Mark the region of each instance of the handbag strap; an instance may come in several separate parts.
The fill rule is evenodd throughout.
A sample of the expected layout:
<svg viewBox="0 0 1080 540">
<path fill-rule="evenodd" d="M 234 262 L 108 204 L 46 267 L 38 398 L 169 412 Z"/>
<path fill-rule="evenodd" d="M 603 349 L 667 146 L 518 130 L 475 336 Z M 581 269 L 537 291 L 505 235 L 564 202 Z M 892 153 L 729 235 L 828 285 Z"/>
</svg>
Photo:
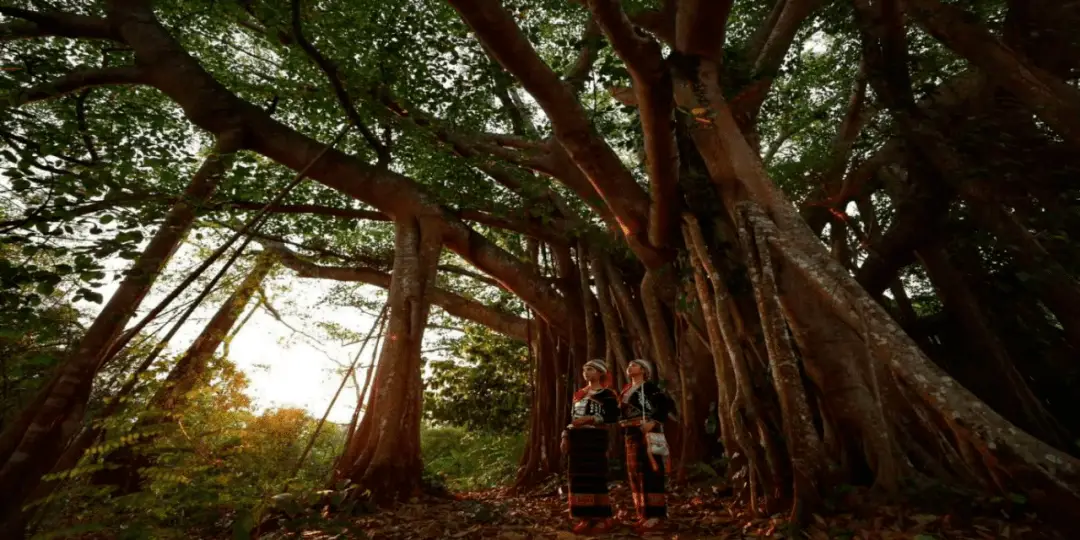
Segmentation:
<svg viewBox="0 0 1080 540">
<path fill-rule="evenodd" d="M 646 421 L 645 400 L 645 396 L 644 389 L 645 381 L 642 381 L 640 388 L 640 404 L 642 412 L 642 423 L 644 424 Z"/>
</svg>

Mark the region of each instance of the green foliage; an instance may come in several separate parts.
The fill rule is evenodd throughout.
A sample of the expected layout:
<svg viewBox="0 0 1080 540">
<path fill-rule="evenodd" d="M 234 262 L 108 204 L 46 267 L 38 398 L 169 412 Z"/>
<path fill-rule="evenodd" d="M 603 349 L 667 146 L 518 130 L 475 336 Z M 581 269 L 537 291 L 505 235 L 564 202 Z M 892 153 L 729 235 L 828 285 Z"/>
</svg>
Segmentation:
<svg viewBox="0 0 1080 540">
<path fill-rule="evenodd" d="M 39 530 L 68 534 L 72 528 L 95 524 L 124 538 L 189 538 L 193 535 L 205 537 L 224 534 L 234 521 L 242 521 L 254 511 L 265 506 L 269 497 L 287 487 L 301 501 L 326 499 L 341 506 L 340 496 L 324 491 L 330 469 L 343 443 L 343 430 L 335 424 L 325 425 L 295 478 L 287 478 L 312 434 L 317 421 L 298 409 L 270 409 L 257 414 L 246 394 L 247 378 L 225 359 L 218 359 L 213 369 L 214 377 L 208 386 L 191 392 L 187 408 L 170 416 L 172 421 L 148 430 L 132 431 L 131 413 L 110 420 L 104 440 L 92 447 L 78 466 L 50 478 L 64 481 L 64 488 L 49 501 L 37 501 L 37 507 L 58 504 L 61 511 L 48 513 Z M 109 459 L 126 451 L 149 457 L 151 465 L 140 470 L 143 483 L 140 492 L 117 496 L 111 486 L 101 484 L 116 465 Z M 298 526 L 314 518 L 305 511 L 284 512 L 281 518 L 287 526 Z M 146 405 L 140 404 L 156 385 L 150 385 L 141 392 L 132 410 L 142 410 Z M 155 412 L 141 412 L 142 417 Z"/>
<path fill-rule="evenodd" d="M 421 429 L 421 444 L 425 465 L 425 472 L 430 481 L 445 484 L 449 489 L 467 491 L 504 486 L 513 481 L 527 437 L 523 432 L 504 434 L 487 433 L 461 427 L 437 427 L 426 425 Z"/>
<path fill-rule="evenodd" d="M 525 428 L 528 416 L 530 365 L 525 345 L 477 325 L 468 324 L 460 338 L 450 340 L 450 359 L 430 362 L 424 401 L 424 417 L 437 424 L 457 426 L 493 433 L 505 433 L 520 432 Z"/>
</svg>

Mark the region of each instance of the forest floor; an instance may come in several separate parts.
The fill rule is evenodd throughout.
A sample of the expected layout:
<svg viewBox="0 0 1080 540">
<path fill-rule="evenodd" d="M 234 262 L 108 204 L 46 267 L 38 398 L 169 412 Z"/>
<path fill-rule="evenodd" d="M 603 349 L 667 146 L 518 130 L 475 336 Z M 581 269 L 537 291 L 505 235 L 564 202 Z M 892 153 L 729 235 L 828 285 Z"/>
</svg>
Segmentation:
<svg viewBox="0 0 1080 540">
<path fill-rule="evenodd" d="M 814 516 L 802 530 L 792 533 L 780 519 L 751 519 L 740 509 L 730 507 L 730 501 L 705 488 L 681 490 L 669 495 L 670 518 L 666 530 L 649 534 L 647 538 L 699 539 L 787 538 L 872 540 L 1021 539 L 1064 538 L 1042 525 L 1016 501 L 1000 499 L 945 503 L 924 498 L 914 505 L 890 506 L 859 504 L 865 499 L 856 492 L 847 493 L 842 505 L 849 510 Z M 502 490 L 458 494 L 452 499 L 426 499 L 360 518 L 359 527 L 373 539 L 493 538 L 503 540 L 549 539 L 568 540 L 581 537 L 569 532 L 570 519 L 564 498 L 555 491 L 540 495 L 514 496 Z M 632 508 L 629 491 L 621 484 L 613 489 L 612 495 L 621 524 L 634 521 L 625 511 Z M 593 537 L 609 539 L 637 538 L 629 525 L 623 525 L 611 533 Z M 327 538 L 315 533 L 307 533 L 304 538 Z"/>
</svg>

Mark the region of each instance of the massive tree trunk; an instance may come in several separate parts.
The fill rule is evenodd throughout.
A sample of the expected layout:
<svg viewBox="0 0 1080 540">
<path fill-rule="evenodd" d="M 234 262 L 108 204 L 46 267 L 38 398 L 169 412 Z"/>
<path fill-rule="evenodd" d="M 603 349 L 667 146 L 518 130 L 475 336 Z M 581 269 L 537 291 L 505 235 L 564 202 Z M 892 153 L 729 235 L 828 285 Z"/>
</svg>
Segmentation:
<svg viewBox="0 0 1080 540">
<path fill-rule="evenodd" d="M 953 365 L 943 367 L 995 410 L 1028 432 L 1066 451 L 1069 445 L 1062 429 L 1036 397 L 1015 367 L 1012 359 L 998 338 L 991 330 L 977 299 L 961 274 L 950 260 L 944 246 L 938 245 L 919 250 L 919 255 L 946 309 L 957 321 L 967 336 L 971 354 L 955 361 Z"/>
<path fill-rule="evenodd" d="M 358 485 L 361 491 L 370 490 L 372 500 L 382 503 L 407 499 L 420 493 L 422 469 L 419 441 L 422 391 L 421 370 L 421 346 L 430 306 L 427 295 L 434 282 L 438 260 L 442 247 L 442 231 L 437 222 L 426 217 L 399 217 L 395 222 L 395 245 L 394 268 L 389 294 L 390 312 L 386 339 L 380 354 L 371 393 L 365 414 L 352 440 L 348 441 L 336 477 L 348 479 Z"/>
<path fill-rule="evenodd" d="M 694 140 L 721 192 L 738 192 L 731 184 L 734 180 L 750 202 L 738 204 L 757 250 L 760 272 L 757 283 L 767 283 L 767 254 L 778 259 L 776 283 L 814 311 L 805 311 L 786 301 L 783 315 L 794 330 L 800 347 L 812 347 L 803 354 L 819 354 L 819 359 L 828 358 L 829 350 L 813 347 L 810 340 L 798 340 L 799 329 L 815 328 L 835 336 L 842 328 L 850 337 L 834 344 L 847 350 L 854 357 L 835 365 L 851 370 L 868 388 L 869 409 L 858 411 L 860 430 L 842 435 L 863 438 L 876 484 L 888 490 L 913 474 L 903 456 L 922 461 L 924 471 L 951 469 L 961 476 L 993 479 L 998 489 L 1020 489 L 1030 494 L 1033 502 L 1050 511 L 1080 506 L 1080 462 L 1019 430 L 983 404 L 934 365 L 886 313 L 830 255 L 763 171 L 760 161 L 742 135 L 715 83 L 715 65 L 701 60 L 699 72 L 682 82 L 679 95 L 685 108 L 706 108 L 708 122 L 693 131 Z M 804 407 L 792 399 L 784 412 L 785 425 L 793 425 Z M 874 424 L 880 424 L 879 408 L 891 411 L 882 433 L 873 433 Z M 815 455 L 788 455 L 796 469 L 801 465 L 793 460 L 818 459 Z M 762 318 L 776 317 L 764 296 Z M 789 374 L 780 369 L 784 381 L 796 387 Z M 779 328 L 774 328 L 773 356 Z M 926 438 L 938 444 L 919 445 Z M 823 418 L 830 420 L 826 406 Z"/>
<path fill-rule="evenodd" d="M 101 359 L 128 322 L 193 223 L 199 206 L 206 202 L 217 186 L 230 154 L 240 145 L 240 134 L 230 132 L 218 139 L 212 154 L 195 174 L 181 197 L 173 206 L 143 252 L 128 271 L 116 291 L 60 367 L 52 380 L 41 388 L 36 396 L 15 421 L 6 427 L 0 438 L 0 493 L 4 493 L 2 522 L 17 513 L 42 476 L 52 468 L 63 449 L 80 428 L 94 376 L 100 368 Z"/>
</svg>

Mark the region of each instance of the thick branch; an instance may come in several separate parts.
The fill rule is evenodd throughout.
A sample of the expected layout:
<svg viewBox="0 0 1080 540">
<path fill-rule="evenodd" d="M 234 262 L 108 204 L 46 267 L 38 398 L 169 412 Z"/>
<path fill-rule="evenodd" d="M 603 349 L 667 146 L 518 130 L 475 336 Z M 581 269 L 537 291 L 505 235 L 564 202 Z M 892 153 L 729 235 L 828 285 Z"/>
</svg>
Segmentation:
<svg viewBox="0 0 1080 540">
<path fill-rule="evenodd" d="M 675 19 L 676 33 L 676 49 L 684 54 L 706 58 L 715 61 L 720 61 L 726 33 L 726 25 L 734 0 L 685 0 L 679 3 Z"/>
<path fill-rule="evenodd" d="M 566 237 L 559 232 L 569 231 L 569 227 L 565 223 L 551 224 L 545 224 L 533 219 L 516 219 L 508 217 L 498 216 L 489 213 L 476 210 L 460 210 L 457 216 L 466 221 L 472 221 L 492 227 L 516 232 L 552 243 L 562 243 L 566 241 Z"/>
<path fill-rule="evenodd" d="M 100 86 L 147 84 L 148 80 L 146 75 L 141 69 L 134 66 L 123 66 L 104 68 L 77 70 L 52 81 L 31 87 L 20 92 L 15 97 L 14 104 L 18 105 L 55 98 L 84 89 Z"/>
<path fill-rule="evenodd" d="M 649 202 L 647 194 L 642 190 L 611 148 L 595 130 L 573 92 L 540 57 L 521 31 L 511 15 L 503 8 L 498 0 L 450 0 L 451 4 L 473 30 L 489 52 L 503 67 L 516 76 L 549 116 L 556 138 L 585 174 L 617 217 L 625 235 L 629 237 L 647 237 L 646 225 Z M 656 259 L 653 253 L 638 254 L 647 259 Z"/>
<path fill-rule="evenodd" d="M 670 245 L 678 208 L 678 174 L 679 164 L 672 115 L 674 101 L 671 75 L 664 62 L 661 49 L 655 40 L 638 34 L 622 10 L 618 0 L 589 0 L 589 6 L 599 25 L 630 72 L 633 80 L 645 142 L 651 197 L 648 238 L 651 246 L 660 247 Z"/>
<path fill-rule="evenodd" d="M 839 196 L 843 176 L 848 164 L 852 147 L 874 111 L 864 108 L 867 86 L 864 74 L 865 64 L 863 64 L 856 81 L 849 103 L 847 111 L 833 140 L 831 151 L 824 170 L 820 175 L 813 192 L 810 196 L 811 200 L 817 199 L 836 200 Z M 814 220 L 808 220 L 816 234 L 820 231 L 824 223 L 818 224 L 822 216 L 815 216 Z M 809 206 L 806 210 L 813 210 L 816 206 Z M 822 208 L 815 213 L 819 214 L 826 209 Z"/>
<path fill-rule="evenodd" d="M 768 89 L 780 68 L 792 44 L 799 29 L 823 0 L 787 0 L 773 28 L 764 42 L 760 51 L 755 57 L 753 71 L 754 77 L 764 79 L 766 88 L 753 93 L 753 96 L 740 106 L 741 112 L 754 115 L 764 101 Z"/>
<path fill-rule="evenodd" d="M 577 93 L 581 92 L 603 45 L 599 26 L 592 20 L 588 20 L 581 41 L 581 47 L 578 58 L 564 78 L 565 82 Z"/>
<path fill-rule="evenodd" d="M 14 21 L 0 25 L 0 42 L 16 39 L 54 36 L 59 37 L 118 40 L 121 39 L 104 18 L 64 13 L 42 13 L 11 7 L 0 7 L 0 14 L 20 20 Z"/>
<path fill-rule="evenodd" d="M 307 214 L 378 221 L 391 221 L 390 217 L 385 213 L 369 210 L 340 208 L 322 205 L 310 204 L 277 204 L 268 209 L 269 213 L 286 214 Z M 230 200 L 217 203 L 210 209 L 235 209 L 259 211 L 267 204 L 262 202 L 238 200 Z"/>
<path fill-rule="evenodd" d="M 933 36 L 983 71 L 987 76 L 1019 98 L 1030 111 L 1075 145 L 1080 145 L 1080 91 L 1046 71 L 1037 67 L 1029 60 L 1006 46 L 995 36 L 974 21 L 971 14 L 955 6 L 943 4 L 938 0 L 905 0 L 909 14 Z"/>
<path fill-rule="evenodd" d="M 440 306 L 451 315 L 483 325 L 510 337 L 524 341 L 527 339 L 527 321 L 523 318 L 499 310 L 450 292 L 436 288 L 426 290 L 427 299 L 433 304 Z M 391 278 L 390 273 L 363 267 L 346 267 L 322 266 L 305 260 L 281 244 L 266 242 L 265 246 L 279 255 L 282 264 L 295 271 L 302 277 L 365 283 L 386 289 L 390 288 Z"/>
<path fill-rule="evenodd" d="M 135 52 L 137 63 L 148 72 L 151 84 L 177 103 L 194 124 L 213 133 L 225 132 L 240 127 L 245 131 L 245 147 L 294 170 L 308 169 L 308 176 L 329 187 L 370 205 L 392 217 L 407 216 L 437 219 L 443 226 L 444 244 L 475 266 L 493 277 L 550 321 L 561 329 L 569 318 L 565 305 L 557 293 L 544 286 L 535 268 L 523 262 L 467 226 L 444 209 L 426 198 L 414 180 L 389 170 L 377 168 L 325 145 L 286 126 L 259 108 L 238 98 L 206 72 L 156 21 L 149 5 L 144 0 L 109 0 L 110 21 Z"/>
<path fill-rule="evenodd" d="M 677 38 L 676 33 L 676 19 L 675 2 L 665 2 L 662 10 L 647 10 L 641 11 L 633 15 L 630 19 L 634 25 L 643 29 L 654 35 L 658 39 L 671 47 L 675 47 Z"/>
<path fill-rule="evenodd" d="M 541 141 L 530 139 L 522 136 L 503 134 L 493 134 L 489 133 L 480 136 L 495 145 L 523 150 L 532 150 L 537 151 L 546 149 L 546 143 Z"/>
</svg>

